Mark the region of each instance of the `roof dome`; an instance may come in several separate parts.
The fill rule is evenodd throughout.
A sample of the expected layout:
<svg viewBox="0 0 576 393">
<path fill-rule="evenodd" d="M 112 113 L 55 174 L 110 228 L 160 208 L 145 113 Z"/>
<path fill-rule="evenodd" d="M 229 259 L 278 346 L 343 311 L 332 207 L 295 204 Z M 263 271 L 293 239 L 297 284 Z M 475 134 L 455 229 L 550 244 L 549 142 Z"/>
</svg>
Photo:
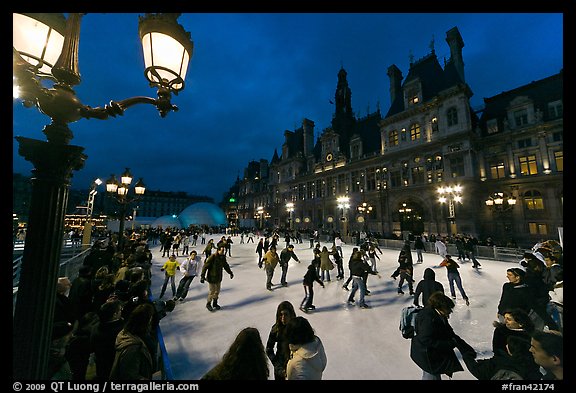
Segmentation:
<svg viewBox="0 0 576 393">
<path fill-rule="evenodd" d="M 191 225 L 203 225 L 214 226 L 227 225 L 227 221 L 226 216 L 223 210 L 215 204 L 207 202 L 198 202 L 189 206 L 182 211 L 178 217 L 181 223 L 183 228 L 187 228 Z"/>
<path fill-rule="evenodd" d="M 169 227 L 181 229 L 182 225 L 180 221 L 177 217 L 170 215 L 164 215 L 166 216 L 157 217 L 159 218 L 155 219 L 151 225 L 152 228 L 156 228 L 156 227 L 160 226 L 165 229 L 165 228 Z"/>
</svg>

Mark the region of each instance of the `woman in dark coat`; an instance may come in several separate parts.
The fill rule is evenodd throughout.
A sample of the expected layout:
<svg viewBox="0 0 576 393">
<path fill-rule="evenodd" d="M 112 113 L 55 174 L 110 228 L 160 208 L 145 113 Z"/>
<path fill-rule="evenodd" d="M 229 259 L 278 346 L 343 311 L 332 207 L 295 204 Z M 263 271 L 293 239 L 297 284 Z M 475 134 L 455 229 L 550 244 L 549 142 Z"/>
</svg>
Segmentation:
<svg viewBox="0 0 576 393">
<path fill-rule="evenodd" d="M 498 306 L 498 321 L 505 324 L 504 316 L 505 312 L 516 308 L 520 308 L 528 314 L 532 308 L 532 292 L 524 282 L 525 271 L 519 268 L 508 268 L 506 274 L 509 282 L 503 284 L 500 300 Z"/>
<path fill-rule="evenodd" d="M 417 314 L 415 322 L 415 335 L 411 343 L 411 350 L 410 354 L 411 358 L 423 371 L 422 380 L 441 380 L 441 374 L 446 374 L 451 378 L 454 372 L 463 371 L 463 368 L 455 354 L 456 340 L 457 336 L 448 322 L 449 315 L 451 314 L 455 305 L 451 299 L 440 292 L 435 292 L 430 297 L 426 306 Z"/>
<path fill-rule="evenodd" d="M 286 380 L 286 365 L 290 357 L 290 350 L 286 335 L 286 327 L 291 318 L 295 318 L 296 314 L 293 305 L 288 301 L 283 301 L 278 305 L 276 313 L 276 321 L 270 331 L 266 346 L 266 353 L 274 368 L 274 375 L 276 380 Z"/>
</svg>

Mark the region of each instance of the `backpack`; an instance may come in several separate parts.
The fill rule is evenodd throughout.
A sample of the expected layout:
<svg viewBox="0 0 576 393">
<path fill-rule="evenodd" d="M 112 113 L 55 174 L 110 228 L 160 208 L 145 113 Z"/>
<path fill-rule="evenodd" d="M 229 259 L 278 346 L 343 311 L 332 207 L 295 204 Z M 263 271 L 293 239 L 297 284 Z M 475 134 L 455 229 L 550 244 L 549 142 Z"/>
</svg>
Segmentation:
<svg viewBox="0 0 576 393">
<path fill-rule="evenodd" d="M 419 307 L 413 306 L 408 306 L 404 307 L 401 311 L 401 316 L 399 328 L 403 337 L 406 339 L 410 339 L 414 337 L 415 333 L 415 324 L 416 314 L 423 309 Z"/>
</svg>

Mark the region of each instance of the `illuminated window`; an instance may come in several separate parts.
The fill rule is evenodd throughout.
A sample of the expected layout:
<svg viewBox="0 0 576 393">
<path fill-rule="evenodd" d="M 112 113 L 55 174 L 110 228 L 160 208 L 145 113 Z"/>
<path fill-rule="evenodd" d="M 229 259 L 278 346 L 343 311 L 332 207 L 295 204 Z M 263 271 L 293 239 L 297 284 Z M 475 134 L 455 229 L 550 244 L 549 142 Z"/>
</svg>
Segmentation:
<svg viewBox="0 0 576 393">
<path fill-rule="evenodd" d="M 505 170 L 504 163 L 502 162 L 498 162 L 490 165 L 490 170 L 491 178 L 493 179 L 497 179 L 504 178 L 505 176 Z"/>
<path fill-rule="evenodd" d="M 412 88 L 406 93 L 407 99 L 409 105 L 414 105 L 420 102 L 419 94 L 419 90 L 415 88 Z"/>
<path fill-rule="evenodd" d="M 520 171 L 521 175 L 525 175 L 525 176 L 538 174 L 538 171 L 536 157 L 535 155 L 531 155 L 529 156 L 525 156 L 519 157 L 520 169 Z"/>
<path fill-rule="evenodd" d="M 563 172 L 563 151 L 556 151 L 558 152 L 554 152 L 554 158 L 556 166 L 556 170 L 559 172 Z"/>
<path fill-rule="evenodd" d="M 456 108 L 454 107 L 450 108 L 446 111 L 447 121 L 448 126 L 452 126 L 458 124 L 458 113 Z"/>
<path fill-rule="evenodd" d="M 529 228 L 529 231 L 531 235 L 547 235 L 548 233 L 547 229 L 547 225 L 542 223 L 529 222 L 528 224 Z"/>
<path fill-rule="evenodd" d="M 413 123 L 410 127 L 410 139 L 413 141 L 420 139 L 421 136 L 420 127 L 419 123 Z"/>
<path fill-rule="evenodd" d="M 399 143 L 398 131 L 396 130 L 392 130 L 394 131 L 390 131 L 388 137 L 388 142 L 389 146 L 397 146 Z"/>
<path fill-rule="evenodd" d="M 525 206 L 529 210 L 542 210 L 544 209 L 544 205 L 542 196 L 540 192 L 536 191 L 528 191 L 523 194 Z"/>
</svg>

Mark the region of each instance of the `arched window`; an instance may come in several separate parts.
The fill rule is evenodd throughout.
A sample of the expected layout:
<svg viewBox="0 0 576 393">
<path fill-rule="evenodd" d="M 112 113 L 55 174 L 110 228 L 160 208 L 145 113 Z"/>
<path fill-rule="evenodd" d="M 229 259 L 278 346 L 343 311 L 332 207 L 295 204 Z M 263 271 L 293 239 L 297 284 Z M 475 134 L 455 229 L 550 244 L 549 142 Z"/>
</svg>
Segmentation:
<svg viewBox="0 0 576 393">
<path fill-rule="evenodd" d="M 535 190 L 529 190 L 531 191 L 527 191 L 523 194 L 524 200 L 525 205 L 528 210 L 543 210 L 544 208 L 543 198 L 540 192 Z"/>
</svg>

